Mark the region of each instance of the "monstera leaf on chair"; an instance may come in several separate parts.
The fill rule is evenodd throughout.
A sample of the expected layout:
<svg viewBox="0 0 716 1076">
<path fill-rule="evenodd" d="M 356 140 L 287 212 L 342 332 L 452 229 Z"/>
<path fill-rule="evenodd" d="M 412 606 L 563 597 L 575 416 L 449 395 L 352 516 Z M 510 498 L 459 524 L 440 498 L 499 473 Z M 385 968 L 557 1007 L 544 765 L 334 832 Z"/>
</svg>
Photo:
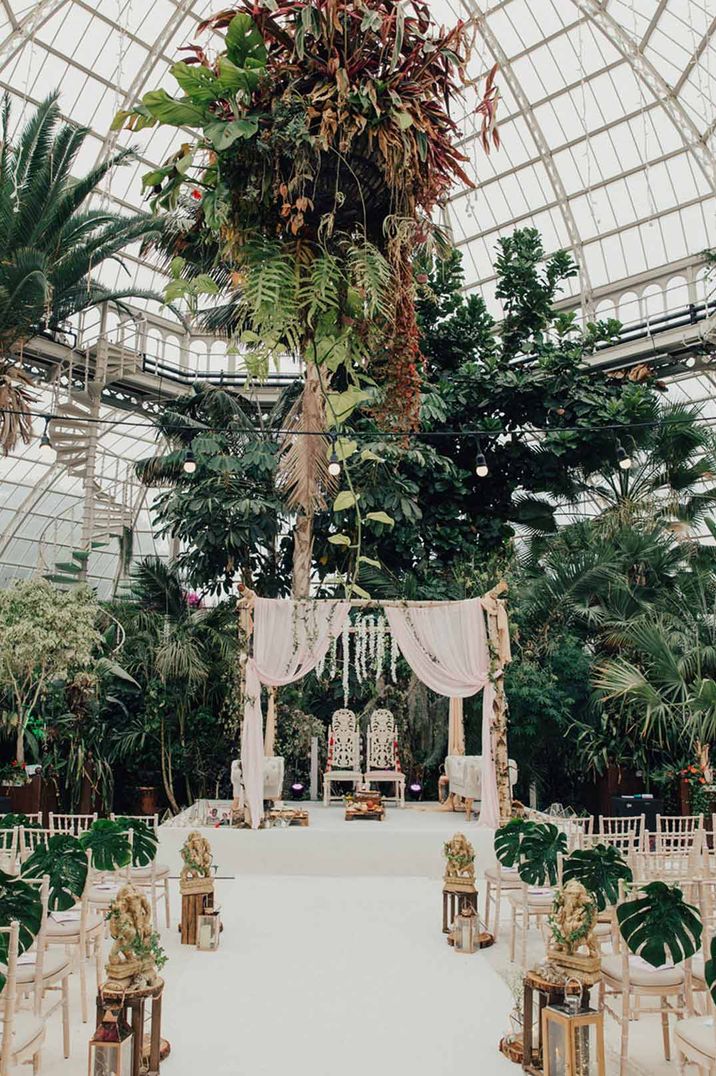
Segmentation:
<svg viewBox="0 0 716 1076">
<path fill-rule="evenodd" d="M 641 887 L 640 896 L 617 906 L 617 920 L 621 934 L 629 950 L 654 967 L 662 966 L 670 958 L 675 965 L 691 956 L 699 949 L 702 932 L 702 924 L 697 910 L 685 902 L 681 889 L 659 881 L 655 881 Z"/>
<path fill-rule="evenodd" d="M 0 871 L 0 927 L 8 927 L 14 919 L 19 922 L 19 952 L 23 953 L 31 946 L 40 929 L 43 912 L 42 903 L 38 887 Z M 7 966 L 9 937 L 7 933 L 0 933 L 0 964 Z M 0 990 L 5 986 L 5 977 L 4 971 L 0 970 Z"/>
<path fill-rule="evenodd" d="M 559 830 L 557 826 L 551 823 L 535 823 L 524 836 L 521 843 L 518 868 L 520 879 L 528 885 L 541 886 L 546 884 L 555 885 L 558 877 L 558 856 L 567 852 L 567 838 L 565 833 Z"/>
<path fill-rule="evenodd" d="M 497 858 L 501 865 L 509 868 L 515 866 L 519 859 L 522 840 L 526 833 L 535 827 L 535 822 L 522 818 L 513 818 L 496 830 L 494 838 L 494 850 Z"/>
<path fill-rule="evenodd" d="M 0 816 L 0 830 L 12 829 L 18 826 L 22 826 L 26 829 L 37 829 L 42 828 L 38 822 L 30 820 L 25 814 L 19 813 L 9 813 Z"/>
<path fill-rule="evenodd" d="M 600 843 L 590 849 L 576 850 L 565 860 L 563 868 L 563 881 L 578 880 L 596 899 L 598 911 L 603 911 L 617 902 L 619 893 L 619 884 L 621 880 L 629 883 L 632 879 L 632 872 L 618 848 Z"/>
<path fill-rule="evenodd" d="M 31 878 L 40 878 L 47 873 L 49 877 L 49 906 L 51 910 L 67 910 L 73 907 L 82 895 L 85 887 L 88 867 L 87 856 L 76 837 L 70 834 L 58 834 L 49 838 L 48 843 L 40 843 L 21 867 L 21 876 Z"/>
<path fill-rule="evenodd" d="M 83 849 L 91 852 L 92 866 L 97 870 L 103 872 L 110 872 L 128 866 L 132 858 L 130 839 L 128 835 L 128 828 L 115 821 L 107 819 L 99 819 L 94 821 L 91 827 L 79 837 L 79 842 Z"/>
<path fill-rule="evenodd" d="M 711 995 L 712 1000 L 716 1003 L 716 936 L 711 938 L 710 949 L 710 954 L 709 958 L 705 963 L 705 980 Z"/>
<path fill-rule="evenodd" d="M 140 819 L 124 817 L 118 817 L 115 821 L 125 832 L 131 831 L 133 835 L 132 844 L 132 866 L 137 867 L 144 867 L 150 865 L 156 858 L 158 842 L 154 829 Z"/>
</svg>

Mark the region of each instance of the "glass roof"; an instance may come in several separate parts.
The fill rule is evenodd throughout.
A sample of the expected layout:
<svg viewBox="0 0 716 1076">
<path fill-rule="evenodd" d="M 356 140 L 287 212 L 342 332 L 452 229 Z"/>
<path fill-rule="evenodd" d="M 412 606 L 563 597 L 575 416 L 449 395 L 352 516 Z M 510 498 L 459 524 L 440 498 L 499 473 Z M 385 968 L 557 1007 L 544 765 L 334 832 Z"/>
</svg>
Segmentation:
<svg viewBox="0 0 716 1076">
<path fill-rule="evenodd" d="M 493 265 L 496 240 L 520 224 L 539 228 L 548 251 L 571 248 L 582 270 L 569 301 L 589 313 L 612 314 L 627 323 L 704 299 L 705 287 L 699 253 L 716 242 L 716 10 L 710 0 L 437 0 L 430 5 L 439 22 L 473 19 L 477 32 L 471 72 L 480 82 L 466 93 L 459 116 L 467 172 L 475 177 L 476 190 L 456 190 L 443 215 L 464 255 L 467 287 L 481 292 L 495 313 Z M 129 211 L 141 207 L 141 174 L 162 162 L 177 141 L 174 129 L 152 129 L 136 135 L 108 132 L 115 111 L 130 106 L 149 89 L 171 84 L 167 74 L 180 46 L 196 38 L 196 23 L 222 5 L 215 0 L 0 0 L 0 84 L 14 99 L 15 123 L 52 90 L 59 87 L 64 116 L 91 128 L 79 166 L 86 170 L 120 144 L 134 144 L 140 159 L 114 172 L 101 197 Z M 36 442 L 0 464 L 0 584 L 10 576 L 46 567 L 81 540 L 84 497 L 82 480 L 42 455 Z M 130 461 L 148 453 L 152 430 L 101 426 L 99 465 L 113 472 L 116 491 L 128 475 Z M 483 78 L 495 62 L 499 64 L 501 150 L 486 156 L 479 141 L 479 119 L 474 112 Z M 708 415 L 714 414 L 712 377 L 707 371 L 682 379 L 669 395 L 707 401 Z M 137 530 L 135 551 L 154 550 L 145 493 L 132 490 L 129 504 Z M 108 594 L 117 570 L 116 543 L 92 556 L 90 575 Z M 225 349 L 203 341 L 184 349 L 189 370 L 227 362 Z M 161 273 L 132 250 L 127 261 L 139 287 L 161 289 Z M 128 415 L 105 407 L 104 417 Z"/>
</svg>

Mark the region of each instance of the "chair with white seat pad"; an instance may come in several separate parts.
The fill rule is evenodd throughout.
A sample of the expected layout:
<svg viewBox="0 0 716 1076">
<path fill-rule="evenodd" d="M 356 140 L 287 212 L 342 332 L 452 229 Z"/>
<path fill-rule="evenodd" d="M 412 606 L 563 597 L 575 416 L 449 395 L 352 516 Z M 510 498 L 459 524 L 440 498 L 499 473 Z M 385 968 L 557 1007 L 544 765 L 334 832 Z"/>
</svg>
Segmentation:
<svg viewBox="0 0 716 1076">
<path fill-rule="evenodd" d="M 674 1014 L 680 1021 L 688 1011 L 687 1001 L 690 992 L 691 962 L 687 960 L 677 965 L 669 964 L 656 968 L 629 951 L 617 928 L 614 933 L 617 952 L 602 956 L 599 992 L 599 1008 L 619 1023 L 621 1031 L 620 1076 L 626 1076 L 628 1068 L 630 1022 L 648 1014 L 660 1014 L 665 1060 L 670 1061 L 670 1038 L 669 1015 Z M 637 882 L 627 884 L 620 882 L 620 904 L 639 897 L 644 883 Z M 658 999 L 658 1006 L 650 1003 L 645 1006 L 640 1003 L 645 999 Z"/>
<path fill-rule="evenodd" d="M 486 931 L 490 931 L 490 913 L 491 905 L 494 910 L 494 924 L 492 930 L 495 942 L 498 940 L 500 924 L 502 897 L 503 891 L 507 893 L 520 889 L 522 884 L 516 867 L 506 868 L 498 860 L 496 865 L 487 867 L 484 873 L 485 883 L 485 909 L 484 918 Z"/>
<path fill-rule="evenodd" d="M 333 795 L 332 786 L 334 782 L 352 782 L 355 789 L 363 780 L 363 772 L 361 768 L 361 755 L 360 734 L 355 713 L 347 708 L 343 708 L 334 712 L 328 734 L 328 747 L 326 768 L 323 778 L 323 802 L 326 807 L 333 800 L 342 800 L 342 796 Z"/>
<path fill-rule="evenodd" d="M 164 898 L 164 909 L 166 928 L 170 927 L 171 912 L 170 907 L 170 888 L 169 884 L 171 871 L 169 864 L 158 863 L 156 853 L 154 858 L 149 865 L 137 867 L 132 866 L 129 872 L 129 878 L 136 887 L 149 890 L 153 913 L 154 925 L 158 926 L 158 912 L 159 886 L 163 886 Z M 157 812 L 152 816 L 124 815 L 116 815 L 112 813 L 111 818 L 115 821 L 125 819 L 142 822 L 150 828 L 158 842 L 159 838 L 159 817 Z"/>
<path fill-rule="evenodd" d="M 47 945 L 49 914 L 49 877 L 45 875 L 38 879 L 23 878 L 22 883 L 38 887 L 42 906 L 42 919 L 40 929 L 31 948 L 18 957 L 17 982 L 18 993 L 22 995 L 32 994 L 34 1001 L 33 1012 L 46 1021 L 58 1008 L 62 1013 L 63 1049 L 65 1059 L 70 1057 L 70 1033 L 69 980 L 73 970 L 72 960 L 65 952 L 48 952 Z M 46 1005 L 46 995 L 51 992 L 59 992 L 59 997 L 51 1005 Z"/>
<path fill-rule="evenodd" d="M 396 806 L 405 807 L 405 777 L 400 768 L 397 746 L 397 732 L 393 714 L 388 709 L 377 709 L 371 714 L 368 724 L 367 734 L 365 784 L 390 784 L 394 786 L 394 797 Z"/>
<path fill-rule="evenodd" d="M 17 1011 L 17 982 L 20 924 L 14 920 L 8 927 L 0 927 L 0 935 L 6 935 L 8 939 L 8 956 L 5 984 L 2 993 L 2 1025 L 1 1029 L 2 1043 L 0 1050 L 0 1076 L 10 1076 L 15 1067 L 28 1061 L 32 1061 L 33 1073 L 37 1076 L 41 1068 L 41 1053 L 45 1037 L 45 1021 L 33 1012 Z"/>
</svg>

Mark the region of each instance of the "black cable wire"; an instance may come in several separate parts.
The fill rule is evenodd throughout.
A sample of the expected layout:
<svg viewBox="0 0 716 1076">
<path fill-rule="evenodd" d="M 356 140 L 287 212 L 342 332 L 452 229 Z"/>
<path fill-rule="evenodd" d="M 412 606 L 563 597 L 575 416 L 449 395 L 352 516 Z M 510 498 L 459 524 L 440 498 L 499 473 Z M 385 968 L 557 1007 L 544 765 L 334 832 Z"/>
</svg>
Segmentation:
<svg viewBox="0 0 716 1076">
<path fill-rule="evenodd" d="M 399 440 L 437 438 L 494 438 L 519 434 L 531 435 L 575 432 L 580 433 L 594 433 L 654 428 L 664 425 L 664 417 L 642 422 L 608 423 L 600 425 L 559 425 L 544 427 L 530 425 L 521 427 L 517 426 L 498 430 L 472 429 L 397 431 L 364 431 L 347 428 L 343 432 L 346 436 L 375 440 L 395 438 Z M 110 418 L 69 416 L 45 411 L 29 411 L 0 407 L 0 414 L 19 415 L 71 425 L 103 425 L 127 428 L 154 429 L 161 433 L 160 428 L 148 418 L 146 422 Z M 206 433 L 226 433 L 226 426 L 218 427 L 178 423 L 170 425 L 172 432 L 192 432 L 197 436 Z M 330 438 L 334 430 L 310 431 L 280 428 L 268 431 L 278 436 L 316 436 Z M 241 428 L 231 432 L 264 437 L 264 431 Z M 716 416 L 710 417 L 699 417 L 698 421 L 703 425 L 710 426 L 716 424 Z M 684 423 L 691 423 L 691 417 L 684 416 Z"/>
</svg>

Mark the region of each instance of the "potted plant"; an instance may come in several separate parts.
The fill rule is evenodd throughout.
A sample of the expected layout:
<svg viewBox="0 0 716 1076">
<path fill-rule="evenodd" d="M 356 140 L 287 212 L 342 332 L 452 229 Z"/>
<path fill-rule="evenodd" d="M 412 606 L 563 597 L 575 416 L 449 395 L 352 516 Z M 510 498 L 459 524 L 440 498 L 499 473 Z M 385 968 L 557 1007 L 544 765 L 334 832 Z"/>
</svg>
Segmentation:
<svg viewBox="0 0 716 1076">
<path fill-rule="evenodd" d="M 669 957 L 675 965 L 693 955 L 699 948 L 703 929 L 698 911 L 684 900 L 682 891 L 676 886 L 670 886 L 661 881 L 654 881 L 642 886 L 637 897 L 626 901 L 617 907 L 617 920 L 620 932 L 630 952 L 641 957 L 653 967 L 661 967 Z"/>
</svg>

